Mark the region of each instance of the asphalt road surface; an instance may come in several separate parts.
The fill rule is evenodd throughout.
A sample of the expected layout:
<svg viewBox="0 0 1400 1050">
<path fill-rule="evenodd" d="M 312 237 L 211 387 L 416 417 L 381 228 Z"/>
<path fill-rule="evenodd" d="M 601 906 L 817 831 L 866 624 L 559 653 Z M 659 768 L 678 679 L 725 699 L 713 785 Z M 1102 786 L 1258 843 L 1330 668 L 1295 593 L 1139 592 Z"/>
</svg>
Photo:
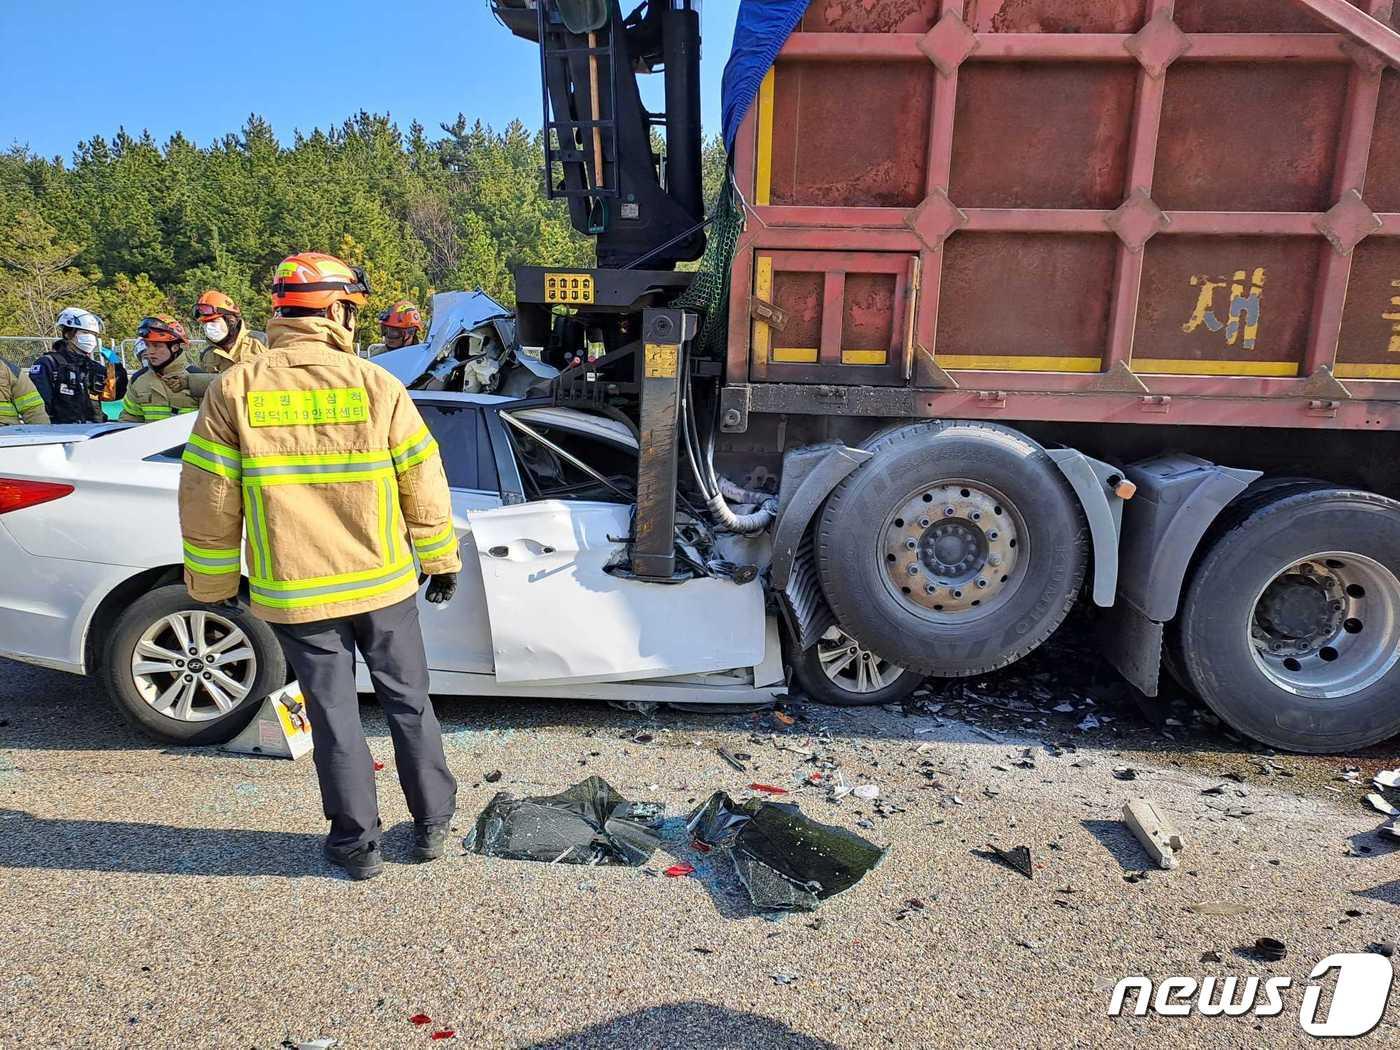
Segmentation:
<svg viewBox="0 0 1400 1050">
<path fill-rule="evenodd" d="M 447 1031 L 441 1045 L 560 1047 L 1290 1046 L 1306 1041 L 1297 1017 L 1310 970 L 1323 957 L 1400 940 L 1400 854 L 1375 833 L 1381 821 L 1341 771 L 1399 766 L 1395 746 L 1336 760 L 1275 756 L 1222 734 L 1205 714 L 1183 703 L 1140 709 L 1098 676 L 1077 680 L 1051 657 L 1016 676 L 947 686 L 903 711 L 792 706 L 794 725 L 772 715 L 627 714 L 594 703 L 438 701 L 451 763 L 460 781 L 458 826 L 447 857 L 428 865 L 408 864 L 408 820 L 384 723 L 372 702 L 361 707 L 379 773 L 389 868 L 378 880 L 355 884 L 322 862 L 323 821 L 310 759 L 295 763 L 157 746 L 128 730 L 93 682 L 0 661 L 0 1046 L 277 1047 L 330 1038 L 341 1048 L 424 1047 Z M 466 853 L 460 839 L 496 790 L 547 795 L 596 773 L 631 799 L 660 801 L 678 818 L 718 788 L 742 797 L 751 781 L 779 785 L 813 818 L 854 830 L 889 850 L 882 864 L 851 890 L 807 914 L 757 915 L 724 859 L 694 851 L 674 819 L 647 870 L 506 861 Z M 1289 976 L 1278 1016 L 1108 1017 L 1110 991 L 1122 977 Z M 1148 796 L 1174 817 L 1187 844 L 1179 871 L 1157 871 L 1118 818 L 1125 800 Z M 1400 1045 L 1400 991 L 1361 1045 Z M 988 855 L 987 844 L 1029 846 L 1036 867 L 1030 880 Z M 812 773 L 880 789 L 879 805 L 806 783 Z M 1286 942 L 1285 960 L 1265 961 L 1248 950 L 1261 935 Z M 716 754 L 718 746 L 753 755 L 749 770 L 739 774 Z M 682 860 L 698 870 L 674 879 L 659 872 Z"/>
</svg>

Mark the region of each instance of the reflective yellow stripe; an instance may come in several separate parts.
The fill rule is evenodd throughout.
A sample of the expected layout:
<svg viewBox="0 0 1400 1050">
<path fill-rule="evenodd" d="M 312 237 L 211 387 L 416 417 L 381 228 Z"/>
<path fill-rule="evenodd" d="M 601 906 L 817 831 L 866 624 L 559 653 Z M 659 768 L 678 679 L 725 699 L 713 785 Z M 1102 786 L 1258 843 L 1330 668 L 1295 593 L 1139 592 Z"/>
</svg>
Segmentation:
<svg viewBox="0 0 1400 1050">
<path fill-rule="evenodd" d="M 369 481 L 381 478 L 393 478 L 392 467 L 375 468 L 308 471 L 296 471 L 289 473 L 244 475 L 243 480 L 246 487 L 261 487 L 292 484 L 297 485 L 343 483 Z"/>
<path fill-rule="evenodd" d="M 0 402 L 0 417 L 11 418 L 19 418 L 20 413 L 16 406 L 10 402 Z"/>
<path fill-rule="evenodd" d="M 432 548 L 419 548 L 417 552 L 422 561 L 431 561 L 446 555 L 456 548 L 455 536 Z"/>
<path fill-rule="evenodd" d="M 240 568 L 240 553 L 238 548 L 206 548 L 183 540 L 184 565 L 193 572 L 209 575 L 219 575 L 237 573 Z"/>
<path fill-rule="evenodd" d="M 240 462 L 244 468 L 356 463 L 354 464 L 371 463 L 378 465 L 389 465 L 390 454 L 382 451 L 370 452 L 342 451 L 342 452 L 291 454 L 252 456 L 241 457 Z"/>
<path fill-rule="evenodd" d="M 122 407 L 124 412 L 144 418 L 144 406 L 134 400 L 129 396 L 124 398 Z"/>
<path fill-rule="evenodd" d="M 232 465 L 238 466 L 240 454 L 237 449 L 211 440 L 196 434 L 192 434 L 187 441 L 197 447 L 217 457 L 222 457 L 228 459 Z"/>
<path fill-rule="evenodd" d="M 450 522 L 444 528 L 426 538 L 414 540 L 414 546 L 421 559 L 429 559 L 439 556 L 454 547 L 456 538 L 453 526 Z"/>
<path fill-rule="evenodd" d="M 153 405 L 146 405 L 143 409 L 143 413 L 146 419 L 155 419 L 168 418 L 173 415 L 173 411 L 169 406 Z"/>
<path fill-rule="evenodd" d="M 395 460 L 402 458 L 413 448 L 421 443 L 423 439 L 429 436 L 429 432 L 426 426 L 422 426 L 408 438 L 392 448 L 389 455 Z"/>
<path fill-rule="evenodd" d="M 31 391 L 30 393 L 24 394 L 14 399 L 13 406 L 21 412 L 27 409 L 42 406 L 43 402 L 41 395 L 36 391 Z"/>
<path fill-rule="evenodd" d="M 415 571 L 412 561 L 407 560 L 387 567 L 359 572 L 303 580 L 287 581 L 254 578 L 250 582 L 250 596 L 255 603 L 274 608 L 292 608 L 352 601 L 393 590 L 414 577 Z"/>
<path fill-rule="evenodd" d="M 187 445 L 181 458 L 183 462 L 216 475 L 238 482 L 240 473 L 236 465 L 232 467 L 220 459 L 214 457 L 200 449 L 193 448 Z"/>
</svg>

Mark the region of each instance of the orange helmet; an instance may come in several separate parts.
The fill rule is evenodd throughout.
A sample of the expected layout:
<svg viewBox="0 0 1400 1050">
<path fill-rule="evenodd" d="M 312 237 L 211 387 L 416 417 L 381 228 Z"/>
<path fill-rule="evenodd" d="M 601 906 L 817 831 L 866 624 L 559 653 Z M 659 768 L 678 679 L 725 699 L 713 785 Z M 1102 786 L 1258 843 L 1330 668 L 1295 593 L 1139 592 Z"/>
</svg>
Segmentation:
<svg viewBox="0 0 1400 1050">
<path fill-rule="evenodd" d="M 143 317 L 138 328 L 138 337 L 149 343 L 162 343 L 187 344 L 188 340 L 182 325 L 177 319 L 164 315 Z"/>
<path fill-rule="evenodd" d="M 227 295 L 219 291 L 211 289 L 203 293 L 199 298 L 193 310 L 193 317 L 196 322 L 202 322 L 207 321 L 220 314 L 235 318 L 241 318 L 241 312 L 237 304 Z"/>
<path fill-rule="evenodd" d="M 426 329 L 419 308 L 409 300 L 400 300 L 378 315 L 378 321 L 381 327 L 408 330 L 416 330 L 420 337 Z"/>
<path fill-rule="evenodd" d="M 290 255 L 277 267 L 271 293 L 274 308 L 293 307 L 325 309 L 337 302 L 348 302 L 358 307 L 366 305 L 370 291 L 368 277 L 361 267 L 352 267 L 338 258 L 324 253 L 308 252 Z"/>
</svg>

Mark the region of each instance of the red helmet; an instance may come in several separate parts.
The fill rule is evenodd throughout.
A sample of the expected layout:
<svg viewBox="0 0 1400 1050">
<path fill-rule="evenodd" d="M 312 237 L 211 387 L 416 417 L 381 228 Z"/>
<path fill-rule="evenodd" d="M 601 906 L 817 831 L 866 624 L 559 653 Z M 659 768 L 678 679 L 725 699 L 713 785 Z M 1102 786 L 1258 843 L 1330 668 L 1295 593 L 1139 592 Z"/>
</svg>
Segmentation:
<svg viewBox="0 0 1400 1050">
<path fill-rule="evenodd" d="M 199 298 L 193 310 L 193 317 L 196 322 L 203 322 L 208 321 L 220 314 L 234 318 L 241 318 L 241 312 L 237 304 L 227 295 L 219 291 L 211 289 L 203 293 Z"/>
<path fill-rule="evenodd" d="M 368 278 L 363 268 L 353 267 L 335 257 L 324 253 L 309 252 L 290 255 L 277 268 L 271 294 L 274 308 L 293 307 L 325 309 L 337 302 L 348 302 L 360 308 L 367 303 L 370 290 Z"/>
<path fill-rule="evenodd" d="M 412 301 L 400 300 L 378 315 L 378 321 L 381 327 L 405 330 L 415 330 L 421 338 L 426 328 L 419 309 Z"/>
<path fill-rule="evenodd" d="M 149 343 L 171 343 L 181 345 L 188 344 L 188 339 L 180 321 L 172 317 L 164 315 L 143 317 L 137 331 L 138 337 Z"/>
</svg>

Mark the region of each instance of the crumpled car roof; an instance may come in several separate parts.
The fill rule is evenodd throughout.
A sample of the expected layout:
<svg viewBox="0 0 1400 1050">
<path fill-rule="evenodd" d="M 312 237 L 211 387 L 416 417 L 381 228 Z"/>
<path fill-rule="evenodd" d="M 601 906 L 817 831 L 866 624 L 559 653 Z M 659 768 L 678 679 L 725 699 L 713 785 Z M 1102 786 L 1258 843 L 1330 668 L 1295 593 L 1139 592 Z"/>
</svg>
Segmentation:
<svg viewBox="0 0 1400 1050">
<path fill-rule="evenodd" d="M 471 292 L 458 291 L 437 293 L 433 298 L 431 326 L 426 342 L 409 347 L 381 352 L 373 358 L 374 363 L 386 369 L 407 386 L 418 380 L 428 369 L 441 352 L 450 347 L 456 339 L 495 318 L 510 318 L 513 314 L 481 289 Z"/>
</svg>

